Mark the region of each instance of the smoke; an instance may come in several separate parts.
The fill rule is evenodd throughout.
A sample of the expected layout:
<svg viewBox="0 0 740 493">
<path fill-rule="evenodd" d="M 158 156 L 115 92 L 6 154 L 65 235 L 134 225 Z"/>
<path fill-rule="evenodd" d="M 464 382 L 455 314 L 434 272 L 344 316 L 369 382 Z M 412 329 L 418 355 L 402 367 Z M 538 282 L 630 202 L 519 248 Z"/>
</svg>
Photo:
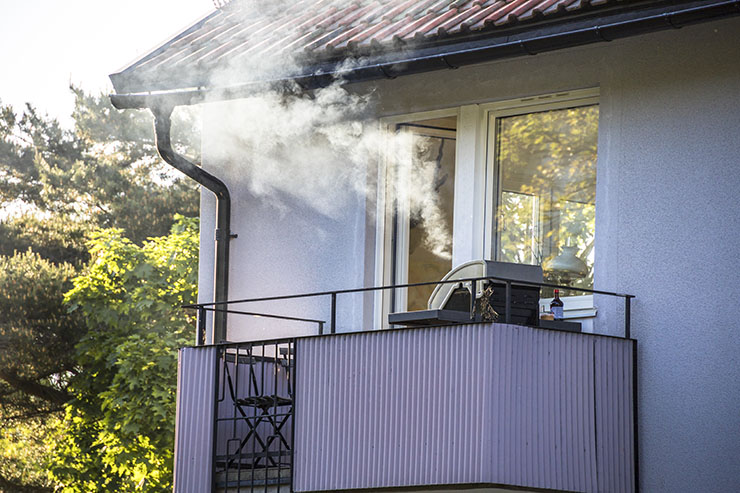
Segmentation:
<svg viewBox="0 0 740 493">
<path fill-rule="evenodd" d="M 388 180 L 386 195 L 404 201 L 412 221 L 423 222 L 424 242 L 429 250 L 439 257 L 450 259 L 451 232 L 446 222 L 436 190 L 439 185 L 439 157 L 425 140 L 406 132 L 387 132 L 374 117 L 375 96 L 372 92 L 361 94 L 351 91 L 338 79 L 326 88 L 305 92 L 296 86 L 265 91 L 244 99 L 214 104 L 220 129 L 215 145 L 222 158 L 236 167 L 231 174 L 240 180 L 239 186 L 286 214 L 291 210 L 284 197 L 331 218 L 339 218 L 356 199 L 375 198 L 378 163 L 394 172 L 397 177 Z M 300 72 L 302 54 L 286 49 L 268 57 L 249 56 L 249 51 L 230 59 L 227 66 L 213 74 L 211 79 L 213 86 L 227 86 L 238 81 L 275 79 Z M 251 22 L 265 11 L 249 9 L 265 2 L 240 2 L 240 14 Z M 301 33 L 279 32 L 272 36 L 298 37 Z M 272 2 L 270 9 L 279 9 L 282 2 Z M 351 62 L 345 62 L 343 69 L 351 68 Z"/>
</svg>

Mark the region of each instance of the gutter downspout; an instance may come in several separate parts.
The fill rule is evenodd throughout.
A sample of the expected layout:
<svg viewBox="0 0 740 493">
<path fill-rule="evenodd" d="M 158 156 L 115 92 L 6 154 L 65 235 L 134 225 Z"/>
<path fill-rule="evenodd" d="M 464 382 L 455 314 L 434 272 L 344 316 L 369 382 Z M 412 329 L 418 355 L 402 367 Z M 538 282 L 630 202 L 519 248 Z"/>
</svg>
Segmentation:
<svg viewBox="0 0 740 493">
<path fill-rule="evenodd" d="M 226 302 L 228 298 L 229 249 L 230 238 L 237 236 L 230 233 L 231 200 L 228 188 L 222 181 L 175 152 L 171 144 L 171 116 L 174 106 L 168 105 L 153 105 L 150 109 L 154 116 L 155 141 L 157 150 L 163 160 L 216 195 L 217 201 L 217 223 L 215 232 L 214 295 L 214 302 Z M 213 328 L 210 339 L 205 341 L 205 334 L 198 333 L 196 344 L 200 345 L 205 343 L 216 344 L 226 340 L 226 326 L 227 320 L 226 305 L 215 305 Z M 206 312 L 201 310 L 198 317 L 204 317 Z M 199 320 L 199 326 L 205 326 L 205 322 Z"/>
</svg>

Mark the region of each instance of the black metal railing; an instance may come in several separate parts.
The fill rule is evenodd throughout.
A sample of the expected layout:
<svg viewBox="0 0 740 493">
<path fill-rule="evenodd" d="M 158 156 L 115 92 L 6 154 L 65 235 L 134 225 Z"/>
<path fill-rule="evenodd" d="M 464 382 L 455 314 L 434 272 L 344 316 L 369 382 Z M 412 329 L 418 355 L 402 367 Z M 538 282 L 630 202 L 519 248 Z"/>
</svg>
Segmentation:
<svg viewBox="0 0 740 493">
<path fill-rule="evenodd" d="M 278 340 L 217 345 L 217 393 L 215 407 L 213 466 L 214 491 L 244 492 L 263 491 L 291 491 L 291 472 L 293 461 L 293 415 L 295 391 L 295 339 L 282 339 Z"/>
<path fill-rule="evenodd" d="M 410 283 L 338 290 L 252 298 L 233 300 L 227 301 L 184 305 L 183 308 L 194 309 L 198 310 L 198 330 L 196 338 L 196 345 L 204 344 L 206 328 L 206 312 L 220 312 L 228 314 L 247 315 L 286 320 L 304 322 L 317 325 L 319 335 L 323 334 L 326 321 L 309 318 L 293 317 L 282 315 L 234 310 L 228 307 L 239 304 L 286 300 L 293 300 L 317 297 L 328 297 L 330 301 L 330 312 L 329 323 L 330 333 L 336 333 L 337 321 L 337 307 L 339 295 L 344 295 L 433 285 L 470 283 L 470 293 L 476 293 L 478 282 L 495 281 L 505 284 L 504 323 L 512 323 L 512 286 L 532 286 L 550 288 L 622 298 L 624 303 L 624 338 L 631 339 L 631 301 L 634 295 L 577 287 L 541 282 L 532 282 L 494 276 L 483 276 L 450 280 Z M 471 296 L 470 311 L 470 319 L 474 321 L 475 303 L 475 296 Z"/>
</svg>

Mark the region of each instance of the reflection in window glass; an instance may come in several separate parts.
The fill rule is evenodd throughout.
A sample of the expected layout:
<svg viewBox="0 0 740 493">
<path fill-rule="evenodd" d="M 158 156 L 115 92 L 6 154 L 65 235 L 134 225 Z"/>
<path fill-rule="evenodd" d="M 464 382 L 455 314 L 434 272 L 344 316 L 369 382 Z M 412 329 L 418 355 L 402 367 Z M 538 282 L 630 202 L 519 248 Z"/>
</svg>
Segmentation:
<svg viewBox="0 0 740 493">
<path fill-rule="evenodd" d="M 542 265 L 548 282 L 591 288 L 593 284 L 593 253 L 595 222 L 595 201 L 598 105 L 580 107 L 497 118 L 497 158 L 499 173 L 499 190 L 497 224 L 498 239 L 496 257 L 502 261 Z"/>
<path fill-rule="evenodd" d="M 507 241 L 503 246 L 501 258 L 509 262 L 529 264 L 537 264 L 539 260 L 538 256 L 539 248 L 537 240 L 538 236 L 536 229 L 538 224 L 537 211 L 537 197 L 533 195 L 508 191 L 503 191 L 500 205 L 501 215 L 501 231 L 506 231 L 514 228 L 520 233 L 521 241 Z"/>
<path fill-rule="evenodd" d="M 456 116 L 439 119 L 421 121 L 400 125 L 403 130 L 411 133 L 412 161 L 406 185 L 408 218 L 406 219 L 408 228 L 408 260 L 407 283 L 413 283 L 440 280 L 451 268 L 454 189 Z M 407 310 L 422 310 L 427 308 L 427 302 L 435 286 L 410 287 L 407 292 Z"/>
</svg>

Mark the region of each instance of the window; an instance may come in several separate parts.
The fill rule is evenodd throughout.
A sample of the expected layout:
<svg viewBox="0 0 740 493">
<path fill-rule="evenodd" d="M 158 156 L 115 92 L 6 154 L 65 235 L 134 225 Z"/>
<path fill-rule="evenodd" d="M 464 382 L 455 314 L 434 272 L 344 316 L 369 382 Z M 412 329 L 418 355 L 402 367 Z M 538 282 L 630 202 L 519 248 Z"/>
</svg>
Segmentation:
<svg viewBox="0 0 740 493">
<path fill-rule="evenodd" d="M 592 288 L 594 255 L 596 166 L 598 126 L 598 104 L 529 111 L 524 113 L 492 112 L 489 116 L 490 139 L 488 147 L 494 149 L 494 170 L 496 178 L 496 213 L 493 219 L 495 232 L 493 258 L 501 261 L 542 265 L 547 282 Z"/>
<path fill-rule="evenodd" d="M 400 161 L 396 155 L 387 166 L 380 209 L 377 284 L 410 283 L 439 280 L 453 267 L 467 261 L 482 258 L 510 262 L 542 265 L 546 282 L 593 288 L 597 138 L 599 111 L 597 90 L 579 90 L 507 102 L 468 105 L 457 108 L 386 118 L 383 122 L 393 138 L 404 143 L 406 150 Z M 386 323 L 387 312 L 425 309 L 433 287 L 420 287 L 379 294 L 377 315 Z M 570 303 L 581 317 L 592 303 L 591 296 L 581 296 Z M 562 295 L 583 295 L 576 291 Z M 543 299 L 552 293 L 543 290 Z"/>
<path fill-rule="evenodd" d="M 396 228 L 395 277 L 397 283 L 413 283 L 440 280 L 452 267 L 452 259 L 456 129 L 456 116 L 406 121 L 396 125 L 395 132 L 404 134 L 404 138 L 400 139 L 401 145 L 407 146 L 406 162 L 396 163 Z M 421 310 L 427 308 L 427 301 L 435 286 L 418 286 L 398 293 L 398 305 L 410 310 Z"/>
</svg>

